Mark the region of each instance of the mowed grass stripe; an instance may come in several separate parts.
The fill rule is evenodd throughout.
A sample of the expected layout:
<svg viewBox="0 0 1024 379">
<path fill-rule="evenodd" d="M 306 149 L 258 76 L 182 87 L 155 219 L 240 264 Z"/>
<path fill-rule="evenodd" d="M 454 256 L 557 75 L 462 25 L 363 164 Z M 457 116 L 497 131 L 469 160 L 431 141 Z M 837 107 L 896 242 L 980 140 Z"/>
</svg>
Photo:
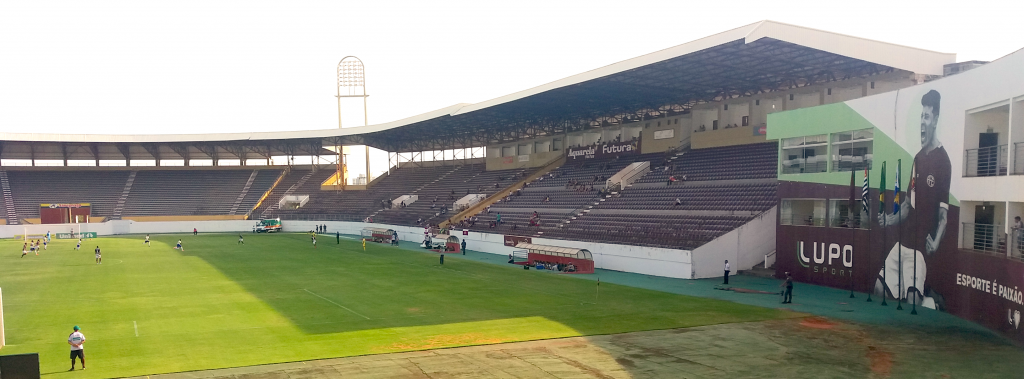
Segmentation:
<svg viewBox="0 0 1024 379">
<path fill-rule="evenodd" d="M 67 336 L 72 325 L 81 325 L 89 341 L 85 345 L 91 368 L 75 377 L 128 376 L 445 347 L 670 328 L 793 317 L 789 312 L 602 283 L 600 299 L 596 301 L 594 281 L 450 257 L 441 267 L 436 255 L 368 243 L 365 253 L 358 240 L 322 239 L 315 250 L 305 234 L 246 235 L 246 245 L 236 245 L 237 235 L 153 235 L 151 248 L 142 244 L 142 235 L 86 240 L 81 251 L 74 251 L 74 240 L 53 241 L 48 251 L 20 259 L 21 241 L 0 240 L 0 287 L 4 289 L 8 344 L 1 353 L 40 352 L 44 373 L 67 370 Z M 94 265 L 92 250 L 98 244 L 104 251 L 104 265 Z M 178 239 L 183 239 L 184 253 L 172 248 Z"/>
</svg>

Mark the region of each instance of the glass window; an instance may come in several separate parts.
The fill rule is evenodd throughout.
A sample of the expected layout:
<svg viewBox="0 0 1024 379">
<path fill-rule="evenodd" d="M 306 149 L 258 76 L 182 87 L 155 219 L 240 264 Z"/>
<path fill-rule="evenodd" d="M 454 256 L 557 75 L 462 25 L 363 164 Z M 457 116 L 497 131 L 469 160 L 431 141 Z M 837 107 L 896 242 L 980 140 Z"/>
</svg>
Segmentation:
<svg viewBox="0 0 1024 379">
<path fill-rule="evenodd" d="M 832 134 L 832 171 L 845 171 L 870 169 L 873 156 L 873 129 L 859 130 Z"/>
<path fill-rule="evenodd" d="M 825 226 L 826 213 L 825 200 L 821 199 L 782 199 L 781 203 L 780 220 L 781 225 L 823 226 Z"/>
<path fill-rule="evenodd" d="M 783 139 L 782 157 L 782 173 L 787 174 L 827 172 L 828 164 L 827 147 L 827 135 L 817 135 L 813 136 L 808 136 Z"/>
<path fill-rule="evenodd" d="M 870 218 L 865 215 L 862 204 L 864 203 L 859 199 L 856 200 L 851 214 L 849 207 L 849 199 L 844 199 L 840 200 L 836 199 L 832 199 L 829 203 L 829 224 L 831 227 L 848 228 L 857 228 L 864 229 L 868 228 Z M 860 196 L 859 187 L 855 195 Z"/>
</svg>

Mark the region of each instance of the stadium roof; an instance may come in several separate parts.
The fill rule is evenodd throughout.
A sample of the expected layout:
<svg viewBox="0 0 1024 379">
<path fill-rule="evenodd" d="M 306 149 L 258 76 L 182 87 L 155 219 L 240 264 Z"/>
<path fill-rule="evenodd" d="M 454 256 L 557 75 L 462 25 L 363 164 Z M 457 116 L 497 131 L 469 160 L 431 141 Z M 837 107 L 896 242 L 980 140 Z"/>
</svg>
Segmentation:
<svg viewBox="0 0 1024 379">
<path fill-rule="evenodd" d="M 955 54 L 935 52 L 770 21 L 763 21 L 613 64 L 477 104 L 459 104 L 394 122 L 353 128 L 278 132 L 164 135 L 96 135 L 0 133 L 0 159 L 133 159 L 260 158 L 276 155 L 333 155 L 324 146 L 365 144 L 393 152 L 426 151 L 490 145 L 688 112 L 694 105 L 898 71 L 941 76 L 943 65 L 955 62 Z"/>
</svg>

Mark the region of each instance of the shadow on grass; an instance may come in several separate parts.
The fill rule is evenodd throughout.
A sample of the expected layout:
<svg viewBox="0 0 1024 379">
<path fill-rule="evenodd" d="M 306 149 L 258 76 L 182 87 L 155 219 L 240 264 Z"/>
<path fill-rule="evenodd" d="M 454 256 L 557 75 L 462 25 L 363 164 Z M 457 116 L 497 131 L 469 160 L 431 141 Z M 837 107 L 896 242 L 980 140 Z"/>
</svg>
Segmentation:
<svg viewBox="0 0 1024 379">
<path fill-rule="evenodd" d="M 320 237 L 318 247 L 313 247 L 308 236 L 299 234 L 258 235 L 246 234 L 246 245 L 238 245 L 236 236 L 220 235 L 185 236 L 185 255 L 200 258 L 281 314 L 304 332 L 312 334 L 337 333 L 371 329 L 399 328 L 540 317 L 568 327 L 580 335 L 605 334 L 631 331 L 673 328 L 789 317 L 787 312 L 715 300 L 698 298 L 610 284 L 598 284 L 592 281 L 477 262 L 450 255 L 442 266 L 436 254 L 412 251 L 371 243 L 364 249 L 358 241 Z M 524 331 L 495 330 L 491 332 L 513 336 Z M 501 322 L 480 327 L 502 328 Z"/>
</svg>

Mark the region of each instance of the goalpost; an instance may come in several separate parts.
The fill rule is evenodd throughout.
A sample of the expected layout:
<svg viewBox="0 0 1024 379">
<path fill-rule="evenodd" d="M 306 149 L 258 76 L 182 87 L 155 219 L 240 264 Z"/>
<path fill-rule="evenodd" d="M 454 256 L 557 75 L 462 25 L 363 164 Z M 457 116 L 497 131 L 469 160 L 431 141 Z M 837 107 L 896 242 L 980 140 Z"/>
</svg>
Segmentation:
<svg viewBox="0 0 1024 379">
<path fill-rule="evenodd" d="M 4 321 L 3 314 L 3 304 L 2 289 L 0 289 L 0 350 L 5 346 Z"/>
</svg>

